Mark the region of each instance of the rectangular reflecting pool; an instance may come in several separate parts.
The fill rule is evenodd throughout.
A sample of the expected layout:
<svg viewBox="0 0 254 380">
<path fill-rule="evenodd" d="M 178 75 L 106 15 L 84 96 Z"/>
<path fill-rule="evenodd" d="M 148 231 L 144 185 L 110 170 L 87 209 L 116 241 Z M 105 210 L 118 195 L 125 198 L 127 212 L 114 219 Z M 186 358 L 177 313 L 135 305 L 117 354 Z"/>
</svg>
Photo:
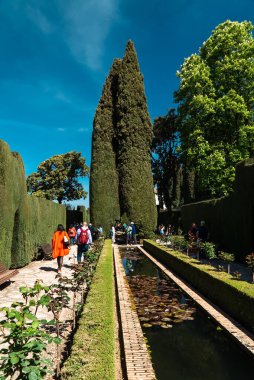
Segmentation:
<svg viewBox="0 0 254 380">
<path fill-rule="evenodd" d="M 227 333 L 223 330 L 191 299 L 170 279 L 136 248 L 120 248 L 122 262 L 132 293 L 144 334 L 147 339 L 151 352 L 152 361 L 158 380 L 251 380 L 254 375 L 254 358 L 246 351 Z"/>
</svg>

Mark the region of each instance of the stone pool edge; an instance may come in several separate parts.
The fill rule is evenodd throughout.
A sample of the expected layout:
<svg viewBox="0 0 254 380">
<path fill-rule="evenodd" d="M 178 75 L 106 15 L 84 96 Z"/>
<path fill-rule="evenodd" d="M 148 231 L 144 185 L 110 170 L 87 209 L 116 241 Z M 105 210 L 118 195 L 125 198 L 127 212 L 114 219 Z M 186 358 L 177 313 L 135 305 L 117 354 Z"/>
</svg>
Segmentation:
<svg viewBox="0 0 254 380">
<path fill-rule="evenodd" d="M 129 380 L 156 380 L 155 372 L 154 371 L 151 360 L 142 330 L 136 310 L 134 306 L 134 302 L 131 297 L 131 291 L 123 267 L 118 246 L 113 245 L 113 251 L 115 268 L 116 282 L 121 322 L 122 335 L 125 359 L 127 378 Z"/>
<path fill-rule="evenodd" d="M 138 245 L 138 249 L 144 254 L 171 279 L 186 293 L 206 312 L 223 328 L 240 344 L 251 354 L 254 355 L 254 339 L 253 334 L 248 332 L 237 322 L 205 297 L 195 290 L 192 286 L 188 284 L 177 275 L 167 268 L 143 248 Z"/>
</svg>

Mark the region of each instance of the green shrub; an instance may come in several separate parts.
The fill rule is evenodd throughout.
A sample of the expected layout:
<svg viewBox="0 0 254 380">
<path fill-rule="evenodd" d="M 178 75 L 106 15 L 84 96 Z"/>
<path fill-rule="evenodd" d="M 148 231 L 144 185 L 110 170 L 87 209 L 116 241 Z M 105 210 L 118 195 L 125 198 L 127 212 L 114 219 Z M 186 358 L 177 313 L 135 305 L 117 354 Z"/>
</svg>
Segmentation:
<svg viewBox="0 0 254 380">
<path fill-rule="evenodd" d="M 210 260 L 217 258 L 215 251 L 215 245 L 213 243 L 205 242 L 206 243 L 202 243 L 201 248 L 206 257 Z"/>
<path fill-rule="evenodd" d="M 219 258 L 223 261 L 227 263 L 228 267 L 228 274 L 230 274 L 230 263 L 234 261 L 235 259 L 235 258 L 234 254 L 232 254 L 225 252 L 221 251 L 219 254 Z"/>
<path fill-rule="evenodd" d="M 144 240 L 144 248 L 151 254 L 193 286 L 204 295 L 247 328 L 254 332 L 254 314 L 249 311 L 254 310 L 254 286 L 244 281 L 240 281 L 233 278 L 225 272 L 219 271 L 209 265 L 203 264 L 179 252 L 177 252 L 161 247 L 157 244 L 149 240 Z"/>
</svg>

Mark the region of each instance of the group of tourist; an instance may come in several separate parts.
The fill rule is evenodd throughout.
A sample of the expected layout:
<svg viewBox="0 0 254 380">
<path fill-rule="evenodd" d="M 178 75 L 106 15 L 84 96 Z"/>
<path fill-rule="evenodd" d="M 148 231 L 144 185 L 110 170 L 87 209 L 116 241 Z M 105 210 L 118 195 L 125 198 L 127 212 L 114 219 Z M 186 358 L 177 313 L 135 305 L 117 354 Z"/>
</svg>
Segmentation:
<svg viewBox="0 0 254 380">
<path fill-rule="evenodd" d="M 91 223 L 84 222 L 82 223 L 77 223 L 71 224 L 67 233 L 65 230 L 63 225 L 59 224 L 56 231 L 53 236 L 52 241 L 52 257 L 57 259 L 58 269 L 58 273 L 61 274 L 63 263 L 63 257 L 67 255 L 70 251 L 70 245 L 77 244 L 77 261 L 79 265 L 82 260 L 82 255 L 88 251 L 93 242 L 93 238 L 102 236 L 103 230 L 101 225 L 95 229 Z M 126 223 L 119 222 L 111 225 L 110 234 L 113 243 L 117 242 L 116 241 L 116 234 L 121 234 L 125 239 L 126 245 L 133 244 L 137 244 L 137 228 L 134 222 Z"/>
<path fill-rule="evenodd" d="M 170 223 L 168 227 L 166 227 L 162 224 L 160 224 L 157 228 L 156 232 L 161 236 L 170 236 L 174 234 L 175 233 L 174 228 Z"/>
<path fill-rule="evenodd" d="M 57 259 L 58 269 L 58 273 L 61 274 L 63 263 L 63 257 L 69 254 L 70 250 L 70 244 L 77 244 L 77 261 L 79 265 L 82 259 L 82 255 L 88 251 L 90 246 L 93 242 L 92 235 L 92 231 L 87 222 L 83 222 L 77 226 L 71 225 L 67 233 L 64 228 L 62 224 L 58 224 L 57 230 L 54 234 L 52 240 L 52 257 Z"/>
<path fill-rule="evenodd" d="M 82 227 L 82 223 L 73 223 L 75 224 L 71 224 L 68 230 L 68 235 L 70 239 L 70 244 L 75 244 L 77 241 L 77 231 Z M 100 224 L 98 228 L 96 228 L 91 224 L 93 223 L 89 223 L 88 226 L 89 229 L 93 239 L 97 237 L 97 238 L 103 235 L 103 229 L 101 225 Z"/>
<path fill-rule="evenodd" d="M 192 223 L 190 228 L 188 232 L 187 239 L 194 242 L 207 242 L 209 237 L 209 233 L 205 223 L 206 222 L 202 220 L 199 226 L 194 222 Z"/>
<path fill-rule="evenodd" d="M 193 222 L 190 227 L 186 235 L 185 236 L 186 240 L 188 240 L 194 242 L 207 242 L 209 238 L 209 233 L 206 225 L 204 220 L 202 220 L 199 225 L 197 223 Z M 157 235 L 161 237 L 165 236 L 169 236 L 177 234 L 179 234 L 172 225 L 168 225 L 167 227 L 162 224 L 159 224 L 156 230 Z"/>
<path fill-rule="evenodd" d="M 112 224 L 110 230 L 110 235 L 113 243 L 117 242 L 116 241 L 116 235 L 121 237 L 124 238 L 127 245 L 132 244 L 137 244 L 137 228 L 134 222 L 126 223 L 117 222 L 116 225 Z"/>
</svg>

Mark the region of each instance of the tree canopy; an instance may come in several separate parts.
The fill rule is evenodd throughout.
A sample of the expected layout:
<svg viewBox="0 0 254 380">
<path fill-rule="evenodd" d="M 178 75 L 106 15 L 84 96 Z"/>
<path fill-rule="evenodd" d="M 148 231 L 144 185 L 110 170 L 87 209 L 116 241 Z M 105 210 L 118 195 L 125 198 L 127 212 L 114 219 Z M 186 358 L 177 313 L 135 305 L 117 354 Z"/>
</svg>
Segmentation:
<svg viewBox="0 0 254 380">
<path fill-rule="evenodd" d="M 87 176 L 89 172 L 89 169 L 85 162 L 85 158 L 83 158 L 79 152 L 74 151 L 63 154 L 54 156 L 44 161 L 38 166 L 37 171 L 28 176 L 27 183 L 28 191 L 32 193 L 33 195 L 51 200 L 57 200 L 60 204 L 65 200 L 69 201 L 85 198 L 87 194 L 84 190 L 82 184 L 78 182 L 78 178 Z"/>
<path fill-rule="evenodd" d="M 161 206 L 165 204 L 169 212 L 172 206 L 179 206 L 181 198 L 181 185 L 182 179 L 181 166 L 179 158 L 178 149 L 180 143 L 179 134 L 177 128 L 177 117 L 175 109 L 170 109 L 167 115 L 159 117 L 154 120 L 154 137 L 152 145 L 153 159 L 152 163 L 154 182 L 157 187 L 159 201 Z"/>
<path fill-rule="evenodd" d="M 218 26 L 200 49 L 198 54 L 194 54 L 185 60 L 180 70 L 177 74 L 180 79 L 180 88 L 175 94 L 175 100 L 179 103 L 178 112 L 178 124 L 181 137 L 181 159 L 187 169 L 195 171 L 195 186 L 198 198 L 225 195 L 231 191 L 235 176 L 235 167 L 236 163 L 253 155 L 254 151 L 254 133 L 253 116 L 254 94 L 254 43 L 252 32 L 254 27 L 251 22 L 236 22 L 226 21 Z"/>
</svg>

